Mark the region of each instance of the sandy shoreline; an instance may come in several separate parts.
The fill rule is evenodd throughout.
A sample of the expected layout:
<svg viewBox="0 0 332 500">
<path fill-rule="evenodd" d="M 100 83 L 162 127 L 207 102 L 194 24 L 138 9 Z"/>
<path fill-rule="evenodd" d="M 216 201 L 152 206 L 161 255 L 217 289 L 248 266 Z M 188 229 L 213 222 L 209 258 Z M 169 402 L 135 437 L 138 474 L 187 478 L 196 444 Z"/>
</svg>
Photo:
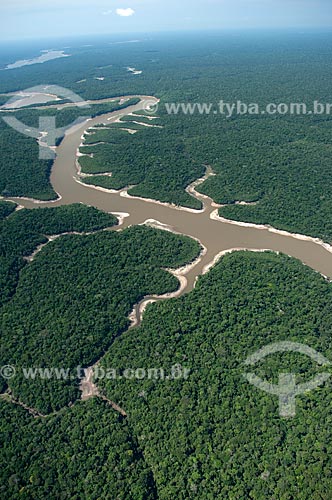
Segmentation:
<svg viewBox="0 0 332 500">
<path fill-rule="evenodd" d="M 204 176 L 194 181 L 186 188 L 186 192 L 191 195 L 199 201 L 203 203 L 203 209 L 193 209 L 165 202 L 161 202 L 157 200 L 135 196 L 128 194 L 128 187 L 120 193 L 121 197 L 133 199 L 142 200 L 148 203 L 152 203 L 171 208 L 177 210 L 198 214 L 204 213 L 208 209 L 204 204 L 200 198 L 210 200 L 209 197 L 196 192 L 195 188 L 199 185 L 203 183 L 211 176 L 215 175 L 208 167 L 206 172 Z"/>
<path fill-rule="evenodd" d="M 112 177 L 112 173 L 94 174 L 84 173 L 82 172 L 82 168 L 78 158 L 83 156 L 92 157 L 94 157 L 87 154 L 83 154 L 81 152 L 77 158 L 76 157 L 75 163 L 77 174 L 80 178 L 92 178 L 97 176 L 101 176 Z M 118 193 L 118 191 L 112 190 L 108 190 L 105 188 L 101 188 L 104 189 L 108 192 L 109 191 L 114 194 L 114 193 Z M 95 187 L 96 189 L 100 187 L 98 186 L 86 184 L 83 182 L 84 185 Z M 72 178 L 76 179 L 76 176 Z"/>
<path fill-rule="evenodd" d="M 85 231 L 81 232 L 77 231 L 68 231 L 53 235 L 45 235 L 45 238 L 47 238 L 47 242 L 39 244 L 37 247 L 33 252 L 33 253 L 28 256 L 24 256 L 23 259 L 29 262 L 32 262 L 38 253 L 46 246 L 51 242 L 61 237 L 70 235 L 83 236 L 88 236 L 102 232 L 105 232 L 111 230 L 115 231 L 120 228 L 123 224 L 125 219 L 131 215 L 124 212 L 107 212 L 112 215 L 113 215 L 117 218 L 118 224 L 116 225 L 90 231 Z"/>
<path fill-rule="evenodd" d="M 203 209 L 193 209 L 176 205 L 171 203 L 163 202 L 154 199 L 130 195 L 127 191 L 135 186 L 128 186 L 119 190 L 110 189 L 92 184 L 86 184 L 76 177 L 74 177 L 76 182 L 89 188 L 112 194 L 119 194 L 123 198 L 127 198 L 129 199 L 143 201 L 147 203 L 155 204 L 176 210 L 197 214 L 204 213 L 208 207 L 203 206 Z M 205 174 L 205 176 L 195 181 L 186 188 L 186 191 L 200 201 L 199 197 L 210 199 L 206 196 L 195 192 L 195 188 L 206 180 L 211 174 Z M 79 177 L 112 176 L 112 173 L 92 174 L 86 174 L 82 172 L 81 166 L 77 158 L 88 155 L 82 153 L 81 154 L 78 147 L 76 155 L 76 169 Z"/>
<path fill-rule="evenodd" d="M 212 200 L 209 196 L 199 193 L 196 191 L 196 187 L 197 187 L 205 182 L 205 181 L 211 177 L 216 175 L 209 166 L 206 166 L 206 172 L 204 176 L 198 179 L 193 182 L 188 186 L 187 185 L 186 191 L 187 193 L 193 196 L 200 201 L 203 201 L 199 198 L 201 198 L 204 200 Z"/>
<path fill-rule="evenodd" d="M 205 266 L 204 267 L 201 276 L 203 276 L 207 274 L 220 260 L 224 256 L 232 253 L 246 251 L 256 253 L 262 253 L 271 252 L 276 254 L 280 254 L 280 252 L 271 250 L 269 249 L 262 249 L 236 248 L 232 248 L 234 249 L 229 249 L 219 252 L 210 263 Z"/>
<path fill-rule="evenodd" d="M 130 217 L 130 214 L 125 212 L 108 212 L 111 214 L 115 216 L 118 220 L 118 226 L 116 227 L 121 227 L 123 225 L 126 218 Z"/>
<path fill-rule="evenodd" d="M 200 245 L 201 249 L 200 255 L 192 262 L 185 265 L 179 268 L 175 269 L 165 269 L 170 272 L 177 277 L 184 276 L 189 273 L 192 269 L 198 265 L 198 264 L 207 253 L 207 249 L 199 239 L 193 237 L 193 236 L 178 232 L 170 226 L 153 219 L 148 219 L 142 224 L 155 229 L 167 231 L 177 235 L 184 236 L 196 241 Z"/>
<path fill-rule="evenodd" d="M 28 256 L 23 257 L 23 259 L 30 263 L 33 262 L 33 261 L 37 255 L 38 254 L 42 251 L 41 250 L 51 242 L 62 236 L 63 235 L 54 235 L 52 236 L 44 236 L 46 237 L 48 241 L 39 245 L 38 246 L 34 251 L 33 253 Z"/>
<path fill-rule="evenodd" d="M 168 272 L 178 279 L 179 283 L 179 288 L 174 292 L 168 292 L 162 295 L 148 296 L 142 299 L 140 303 L 135 305 L 129 316 L 129 319 L 131 323 L 130 328 L 139 326 L 143 319 L 144 312 L 149 304 L 168 299 L 177 298 L 181 296 L 186 291 L 188 283 L 186 276 L 189 272 L 199 264 L 207 252 L 206 247 L 197 239 L 176 231 L 170 226 L 153 219 L 148 219 L 142 224 L 155 229 L 167 231 L 179 235 L 186 236 L 198 242 L 201 248 L 201 252 L 195 260 L 176 269 L 168 268 L 163 269 Z"/>
<path fill-rule="evenodd" d="M 120 196 L 124 198 L 134 199 L 138 200 L 142 200 L 148 203 L 156 204 L 162 206 L 163 206 L 177 210 L 197 214 L 204 213 L 206 209 L 206 206 L 202 209 L 192 209 L 188 207 L 179 206 L 171 203 L 165 202 L 163 202 L 149 198 L 142 197 L 130 195 L 128 192 L 128 188 L 126 188 L 120 192 Z M 189 185 L 188 188 L 186 189 L 189 189 Z"/>
<path fill-rule="evenodd" d="M 62 195 L 56 192 L 57 196 L 58 196 L 56 199 L 52 200 L 40 200 L 32 198 L 24 197 L 11 197 L 7 198 L 2 196 L 0 196 L 0 200 L 5 201 L 11 202 L 19 204 L 19 200 L 24 201 L 38 205 L 48 204 L 52 203 L 56 203 L 62 200 Z M 20 204 L 21 208 L 25 208 L 25 207 L 21 205 Z"/>
<path fill-rule="evenodd" d="M 83 186 L 86 188 L 91 189 L 91 188 L 96 190 L 99 191 L 111 194 L 118 194 L 121 192 L 114 190 L 105 188 L 84 183 L 81 179 L 75 176 L 74 179 L 74 181 Z M 93 176 L 98 174 L 82 174 L 81 176 L 82 178 L 87 177 Z"/>
<path fill-rule="evenodd" d="M 326 243 L 321 239 L 303 235 L 302 234 L 292 233 L 282 230 L 280 230 L 268 225 L 262 225 L 250 223 L 235 221 L 218 216 L 218 210 L 213 211 L 209 217 L 213 220 L 242 227 L 264 230 L 266 230 L 272 233 L 292 238 L 303 241 L 307 241 L 321 246 L 330 253 L 332 253 L 332 245 Z"/>
<path fill-rule="evenodd" d="M 119 193 L 121 197 L 135 200 L 143 200 L 144 202 L 151 203 L 166 207 L 191 213 L 199 214 L 205 212 L 207 208 L 204 204 L 202 209 L 192 209 L 188 207 L 179 206 L 172 203 L 164 202 L 149 198 L 130 195 L 127 191 L 132 187 L 127 187 L 118 191 L 109 189 L 94 185 L 86 185 L 91 188 L 99 190 L 104 192 L 115 193 Z M 191 195 L 199 201 L 203 202 L 200 198 L 206 199 L 210 199 L 209 197 L 196 192 L 195 188 L 207 180 L 210 176 L 215 175 L 212 171 L 207 170 L 206 174 L 202 177 L 194 181 L 186 188 L 186 192 Z M 78 175 L 82 176 L 87 175 L 103 175 L 107 176 L 112 174 L 82 174 L 80 165 L 78 161 Z M 78 148 L 77 152 L 77 156 L 84 156 L 84 154 L 80 153 Z M 120 118 L 119 118 L 112 123 L 120 123 Z M 84 140 L 85 133 L 81 137 L 82 140 Z M 84 146 L 82 143 L 79 147 Z M 80 182 L 78 178 L 76 182 Z"/>
<path fill-rule="evenodd" d="M 234 248 L 232 249 L 228 249 L 218 253 L 212 261 L 204 267 L 201 276 L 205 275 L 225 256 L 236 252 L 240 252 L 263 253 L 273 253 L 279 256 L 281 252 L 275 250 L 267 249 L 240 248 Z M 317 273 L 329 282 L 332 283 L 332 279 L 323 274 L 316 271 Z M 288 257 L 293 258 L 292 256 L 288 255 Z M 305 266 L 307 264 L 301 263 Z M 197 283 L 198 276 L 196 280 Z"/>
</svg>

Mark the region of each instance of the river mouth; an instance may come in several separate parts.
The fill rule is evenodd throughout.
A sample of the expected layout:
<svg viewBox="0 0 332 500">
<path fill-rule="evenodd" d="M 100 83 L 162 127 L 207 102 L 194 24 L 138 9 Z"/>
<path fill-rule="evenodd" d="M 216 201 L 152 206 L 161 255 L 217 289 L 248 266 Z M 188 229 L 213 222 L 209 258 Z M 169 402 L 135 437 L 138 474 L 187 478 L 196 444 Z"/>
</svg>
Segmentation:
<svg viewBox="0 0 332 500">
<path fill-rule="evenodd" d="M 128 114 L 146 109 L 146 105 L 159 101 L 153 96 L 126 96 L 124 97 L 140 97 L 140 103 L 122 110 L 102 115 L 75 126 L 67 132 L 63 140 L 56 150 L 57 155 L 51 173 L 51 183 L 60 198 L 51 202 L 13 198 L 12 200 L 27 208 L 58 206 L 77 202 L 95 207 L 106 212 L 130 214 L 123 221 L 121 229 L 133 225 L 143 224 L 148 220 L 153 219 L 179 233 L 190 236 L 199 241 L 206 252 L 197 263 L 186 275 L 187 285 L 183 293 L 192 290 L 197 279 L 217 256 L 231 249 L 264 250 L 269 250 L 286 254 L 299 260 L 326 277 L 332 280 L 332 248 L 313 238 L 294 235 L 264 227 L 247 225 L 221 219 L 215 216 L 216 207 L 212 200 L 195 192 L 193 184 L 188 190 L 203 202 L 204 207 L 203 211 L 184 210 L 153 201 L 123 196 L 123 192 L 111 192 L 81 183 L 77 172 L 76 155 L 86 129 L 97 124 L 109 124 Z"/>
</svg>

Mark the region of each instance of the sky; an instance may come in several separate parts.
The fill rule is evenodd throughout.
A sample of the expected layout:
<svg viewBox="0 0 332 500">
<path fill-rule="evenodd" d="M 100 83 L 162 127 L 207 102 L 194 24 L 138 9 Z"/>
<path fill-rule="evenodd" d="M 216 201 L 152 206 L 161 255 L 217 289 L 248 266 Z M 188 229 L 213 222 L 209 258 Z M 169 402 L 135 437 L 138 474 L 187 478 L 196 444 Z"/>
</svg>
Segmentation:
<svg viewBox="0 0 332 500">
<path fill-rule="evenodd" d="M 332 27 L 332 0 L 0 0 L 0 19 L 1 25 L 0 40 L 59 37 L 73 35 L 107 34 L 186 30 L 231 29 L 302 28 L 321 28 Z"/>
</svg>

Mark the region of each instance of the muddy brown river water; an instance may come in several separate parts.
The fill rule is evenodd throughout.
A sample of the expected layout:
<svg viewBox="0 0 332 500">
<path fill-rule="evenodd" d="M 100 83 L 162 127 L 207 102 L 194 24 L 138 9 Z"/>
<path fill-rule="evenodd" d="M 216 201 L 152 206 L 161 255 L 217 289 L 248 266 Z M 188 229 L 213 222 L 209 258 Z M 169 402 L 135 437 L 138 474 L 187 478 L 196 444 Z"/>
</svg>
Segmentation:
<svg viewBox="0 0 332 500">
<path fill-rule="evenodd" d="M 270 250 L 284 253 L 296 258 L 325 276 L 332 279 L 332 248 L 318 241 L 308 238 L 274 231 L 270 228 L 252 227 L 241 226 L 230 221 L 213 220 L 210 215 L 216 212 L 216 208 L 210 199 L 197 195 L 203 202 L 206 209 L 202 212 L 193 212 L 141 199 L 123 197 L 123 193 L 113 193 L 104 191 L 79 183 L 76 165 L 76 157 L 77 149 L 82 141 L 81 136 L 87 128 L 99 123 L 109 124 L 128 113 L 144 109 L 147 103 L 157 99 L 149 97 L 141 97 L 141 103 L 124 110 L 100 116 L 69 130 L 61 144 L 57 149 L 57 155 L 51 174 L 51 182 L 60 199 L 55 202 L 41 203 L 35 200 L 15 199 L 13 200 L 27 208 L 32 208 L 48 206 L 56 206 L 79 202 L 96 207 L 107 212 L 130 214 L 124 220 L 122 227 L 140 224 L 152 219 L 171 227 L 176 232 L 194 237 L 199 240 L 206 249 L 206 253 L 198 263 L 186 274 L 187 282 L 186 292 L 193 288 L 196 278 L 203 273 L 204 268 L 215 259 L 216 255 L 228 249 Z"/>
</svg>

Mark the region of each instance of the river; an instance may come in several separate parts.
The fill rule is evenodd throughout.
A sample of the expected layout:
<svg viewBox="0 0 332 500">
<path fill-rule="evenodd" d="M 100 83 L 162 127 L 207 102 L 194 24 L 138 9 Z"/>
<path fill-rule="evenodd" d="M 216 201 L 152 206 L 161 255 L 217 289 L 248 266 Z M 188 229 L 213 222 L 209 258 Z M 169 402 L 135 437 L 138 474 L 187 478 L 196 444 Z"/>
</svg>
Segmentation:
<svg viewBox="0 0 332 500">
<path fill-rule="evenodd" d="M 80 202 L 107 212 L 130 214 L 124 219 L 122 228 L 132 225 L 142 224 L 152 219 L 170 227 L 176 232 L 193 237 L 198 240 L 206 248 L 206 252 L 197 264 L 186 273 L 187 285 L 184 291 L 190 291 L 193 287 L 196 279 L 215 258 L 219 254 L 230 249 L 269 250 L 283 253 L 296 258 L 328 278 L 332 280 L 332 249 L 313 239 L 275 232 L 268 228 L 242 226 L 225 220 L 214 220 L 211 216 L 217 210 L 210 199 L 197 195 L 204 203 L 205 210 L 200 212 L 194 212 L 140 199 L 123 197 L 123 192 L 113 193 L 104 191 L 79 183 L 76 167 L 76 157 L 77 149 L 82 142 L 81 137 L 85 130 L 93 125 L 103 123 L 108 124 L 129 113 L 143 109 L 152 101 L 157 102 L 156 98 L 141 96 L 141 102 L 124 110 L 106 114 L 95 118 L 74 127 L 67 131 L 65 138 L 57 149 L 57 155 L 51 173 L 51 182 L 55 191 L 59 194 L 60 199 L 54 202 L 41 203 L 35 200 L 13 198 L 14 201 L 27 208 L 55 206 Z"/>
</svg>

